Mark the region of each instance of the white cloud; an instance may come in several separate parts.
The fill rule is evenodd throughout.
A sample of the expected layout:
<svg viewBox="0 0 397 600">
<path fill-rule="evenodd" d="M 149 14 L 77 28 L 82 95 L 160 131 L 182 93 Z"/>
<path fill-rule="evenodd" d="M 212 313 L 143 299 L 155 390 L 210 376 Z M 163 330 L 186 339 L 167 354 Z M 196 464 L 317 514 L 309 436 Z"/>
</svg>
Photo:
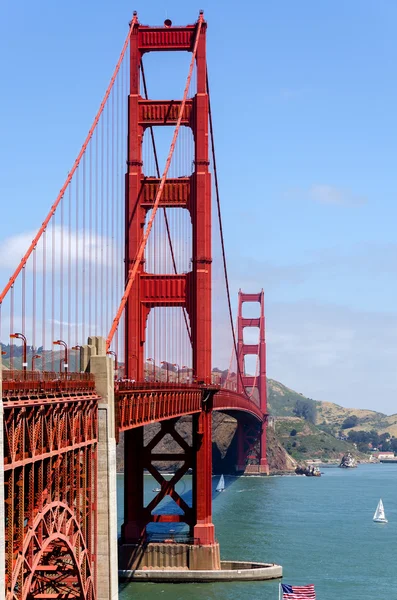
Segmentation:
<svg viewBox="0 0 397 600">
<path fill-rule="evenodd" d="M 368 408 L 387 413 L 396 413 L 397 381 L 396 363 L 397 359 L 397 314 L 360 311 L 341 306 L 320 304 L 308 301 L 286 303 L 269 303 L 267 310 L 267 340 L 268 376 L 277 379 L 295 390 L 315 399 L 331 401 L 347 407 Z"/>
<path fill-rule="evenodd" d="M 91 237 L 87 231 L 84 235 L 82 230 L 70 233 L 66 227 L 56 226 L 54 228 L 50 227 L 37 244 L 36 255 L 36 269 L 39 273 L 43 268 L 43 257 L 44 239 L 45 244 L 48 269 L 52 263 L 52 253 L 54 249 L 54 259 L 55 267 L 58 271 L 63 257 L 63 264 L 66 265 L 69 258 L 73 264 L 77 258 L 81 260 L 84 253 L 86 263 L 95 263 L 109 267 L 112 263 L 112 257 L 118 257 L 116 243 L 109 238 L 93 233 Z M 29 247 L 37 232 L 33 231 L 17 234 L 3 240 L 0 247 L 0 268 L 15 269 Z M 32 255 L 27 267 L 32 269 Z"/>
<path fill-rule="evenodd" d="M 308 194 L 311 199 L 312 200 L 321 204 L 326 204 L 346 206 L 358 206 L 367 203 L 367 197 L 356 194 L 348 189 L 338 188 L 334 186 L 323 184 L 314 184 L 308 189 Z"/>
</svg>

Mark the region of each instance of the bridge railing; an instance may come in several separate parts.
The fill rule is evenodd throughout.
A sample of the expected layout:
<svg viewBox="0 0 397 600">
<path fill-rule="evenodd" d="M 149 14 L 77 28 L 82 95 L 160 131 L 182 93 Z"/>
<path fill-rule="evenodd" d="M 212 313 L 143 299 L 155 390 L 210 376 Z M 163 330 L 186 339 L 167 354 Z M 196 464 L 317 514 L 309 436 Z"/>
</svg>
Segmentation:
<svg viewBox="0 0 397 600">
<path fill-rule="evenodd" d="M 89 373 L 62 373 L 50 371 L 32 371 L 10 370 L 3 370 L 2 375 L 2 385 L 3 397 L 10 397 L 21 396 L 25 394 L 41 394 L 63 392 L 93 392 L 95 389 L 95 382 L 93 376 Z"/>
</svg>

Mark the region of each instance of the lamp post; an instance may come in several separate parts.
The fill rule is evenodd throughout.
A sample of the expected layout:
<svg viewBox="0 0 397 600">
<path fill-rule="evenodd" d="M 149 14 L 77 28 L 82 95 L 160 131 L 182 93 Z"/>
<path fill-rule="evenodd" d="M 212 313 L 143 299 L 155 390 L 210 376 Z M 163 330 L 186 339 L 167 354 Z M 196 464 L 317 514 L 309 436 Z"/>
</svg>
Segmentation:
<svg viewBox="0 0 397 600">
<path fill-rule="evenodd" d="M 83 347 L 82 346 L 77 344 L 78 345 L 72 346 L 72 350 L 78 351 L 79 350 Z M 81 360 L 79 366 L 79 371 L 82 372 L 84 372 L 80 370 L 81 368 Z M 77 365 L 76 363 L 75 366 L 77 372 Z M 77 359 L 76 362 L 77 363 Z"/>
<path fill-rule="evenodd" d="M 176 362 L 175 364 L 174 362 L 173 367 L 177 367 L 177 382 L 179 385 L 179 376 L 180 368 L 178 364 Z"/>
<path fill-rule="evenodd" d="M 27 341 L 25 335 L 21 333 L 12 333 L 14 334 L 10 334 L 10 338 L 16 339 L 20 339 L 22 340 L 23 348 L 23 361 L 22 365 L 23 367 L 24 375 L 26 378 L 27 362 Z"/>
<path fill-rule="evenodd" d="M 52 344 L 62 346 L 64 347 L 64 360 L 63 358 L 64 364 L 64 371 L 66 375 L 68 371 L 68 347 L 66 342 L 62 340 L 57 340 L 52 342 L 54 343 Z M 61 368 L 60 371 L 61 373 Z"/>
<path fill-rule="evenodd" d="M 153 358 L 147 358 L 147 362 L 151 362 L 153 366 L 152 372 L 153 382 L 155 381 L 155 362 Z"/>
<path fill-rule="evenodd" d="M 37 354 L 36 354 L 32 356 L 32 363 L 31 370 L 34 371 L 35 359 L 37 359 L 41 358 L 41 355 Z"/>
<path fill-rule="evenodd" d="M 169 381 L 169 366 L 168 362 L 164 361 L 161 361 L 161 365 L 166 365 L 167 374 L 166 379 L 167 384 Z"/>
<path fill-rule="evenodd" d="M 114 358 L 114 370 L 116 376 L 118 373 L 118 368 L 117 355 L 115 351 L 109 350 L 107 352 L 108 355 L 112 355 Z"/>
</svg>

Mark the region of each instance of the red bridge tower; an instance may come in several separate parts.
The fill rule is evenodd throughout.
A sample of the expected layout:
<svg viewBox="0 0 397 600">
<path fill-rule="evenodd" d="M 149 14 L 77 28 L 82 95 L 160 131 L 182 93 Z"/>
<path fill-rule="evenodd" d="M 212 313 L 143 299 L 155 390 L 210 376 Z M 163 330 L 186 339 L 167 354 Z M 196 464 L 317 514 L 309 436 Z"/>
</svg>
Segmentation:
<svg viewBox="0 0 397 600">
<path fill-rule="evenodd" d="M 270 473 L 266 455 L 267 449 L 266 428 L 267 406 L 266 361 L 265 324 L 264 307 L 264 293 L 263 289 L 259 294 L 251 294 L 243 293 L 240 289 L 238 303 L 238 321 L 237 325 L 238 341 L 238 366 L 237 389 L 239 393 L 246 393 L 259 403 L 260 408 L 265 418 L 260 430 L 258 430 L 258 422 L 249 421 L 239 418 L 238 425 L 238 447 L 237 470 L 251 472 Z M 243 303 L 260 303 L 260 316 L 255 318 L 243 318 Z M 245 344 L 243 332 L 246 327 L 254 327 L 259 329 L 259 340 L 257 344 Z M 245 358 L 248 354 L 257 356 L 257 375 L 246 375 L 245 368 Z"/>
<path fill-rule="evenodd" d="M 134 265 L 138 250 L 142 242 L 147 214 L 154 204 L 161 180 L 143 175 L 142 143 L 145 130 L 153 126 L 175 126 L 181 109 L 181 100 L 146 100 L 140 94 L 140 72 L 143 53 L 158 51 L 196 51 L 196 95 L 185 102 L 181 124 L 192 129 L 194 140 L 194 171 L 191 176 L 166 180 L 159 207 L 189 210 L 192 226 L 192 271 L 184 274 L 154 274 L 145 271 L 145 262 L 141 263 L 126 306 L 126 377 L 137 382 L 144 381 L 144 353 L 147 322 L 150 311 L 156 307 L 182 307 L 188 313 L 191 330 L 193 378 L 203 389 L 203 401 L 201 413 L 193 415 L 193 448 L 184 448 L 184 465 L 170 482 L 162 481 L 161 498 L 169 494 L 183 510 L 183 515 L 153 515 L 153 506 L 145 507 L 143 495 L 143 469 L 156 473 L 150 446 L 144 446 L 143 426 L 125 432 L 125 509 L 122 541 L 124 549 L 120 554 L 128 559 L 128 548 L 145 538 L 147 524 L 154 521 L 161 522 L 183 521 L 189 525 L 191 536 L 198 547 L 208 546 L 203 568 L 219 568 L 219 548 L 215 541 L 212 517 L 212 394 L 210 387 L 212 366 L 211 355 L 211 185 L 209 169 L 208 129 L 209 111 L 206 77 L 206 24 L 201 13 L 198 23 L 182 27 L 174 27 L 167 20 L 164 27 L 151 27 L 142 25 L 137 21 L 131 32 L 130 45 L 130 87 L 128 117 L 128 168 L 126 177 L 126 278 Z M 175 491 L 175 484 L 191 466 L 193 473 L 193 507 L 188 507 Z M 162 422 L 160 433 L 155 437 L 157 445 L 163 435 L 171 434 L 178 443 L 182 443 L 174 428 L 175 420 Z M 157 453 L 155 460 L 162 460 Z"/>
</svg>

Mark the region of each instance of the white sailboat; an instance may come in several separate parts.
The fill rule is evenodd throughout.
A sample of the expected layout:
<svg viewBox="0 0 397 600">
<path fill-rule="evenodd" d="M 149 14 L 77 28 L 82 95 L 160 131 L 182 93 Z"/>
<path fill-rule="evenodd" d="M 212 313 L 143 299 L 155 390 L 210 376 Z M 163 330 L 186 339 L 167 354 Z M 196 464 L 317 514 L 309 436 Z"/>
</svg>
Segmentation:
<svg viewBox="0 0 397 600">
<path fill-rule="evenodd" d="M 221 492 L 224 491 L 225 487 L 225 483 L 223 473 L 220 478 L 217 486 L 216 489 L 217 492 Z"/>
<path fill-rule="evenodd" d="M 380 499 L 375 512 L 373 519 L 374 522 L 385 523 L 389 522 L 388 521 L 385 516 L 385 513 L 383 503 L 381 499 Z"/>
</svg>

